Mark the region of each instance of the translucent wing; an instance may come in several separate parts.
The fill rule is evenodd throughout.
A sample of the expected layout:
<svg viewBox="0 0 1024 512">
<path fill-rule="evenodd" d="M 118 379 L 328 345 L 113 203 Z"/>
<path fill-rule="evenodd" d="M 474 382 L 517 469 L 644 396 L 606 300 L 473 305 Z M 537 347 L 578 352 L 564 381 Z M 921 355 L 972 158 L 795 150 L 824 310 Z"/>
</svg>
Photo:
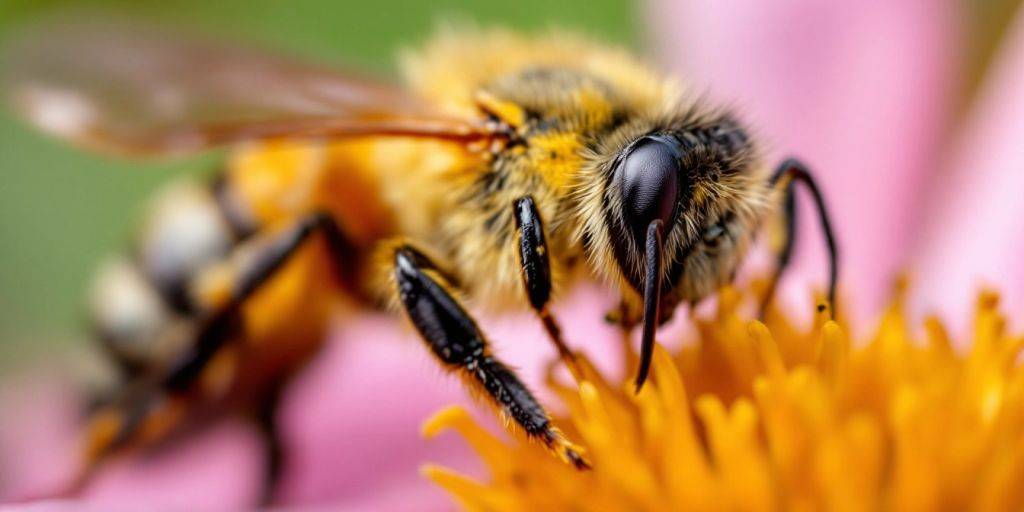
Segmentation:
<svg viewBox="0 0 1024 512">
<path fill-rule="evenodd" d="M 486 127 L 475 121 L 443 114 L 399 89 L 268 53 L 137 25 L 107 22 L 64 22 L 35 27 L 6 44 L 0 60 L 0 79 L 9 102 L 25 118 L 47 132 L 96 149 L 131 155 L 160 155 L 190 153 L 218 145 L 250 139 L 284 136 L 309 137 L 339 137 L 365 135 L 404 135 L 470 141 L 490 136 Z"/>
</svg>

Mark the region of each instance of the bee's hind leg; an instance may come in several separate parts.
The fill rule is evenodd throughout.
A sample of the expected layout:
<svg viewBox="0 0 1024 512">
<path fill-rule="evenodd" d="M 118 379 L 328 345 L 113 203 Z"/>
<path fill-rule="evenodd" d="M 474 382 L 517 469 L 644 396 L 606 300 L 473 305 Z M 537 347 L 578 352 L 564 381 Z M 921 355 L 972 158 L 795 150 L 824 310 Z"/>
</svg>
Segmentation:
<svg viewBox="0 0 1024 512">
<path fill-rule="evenodd" d="M 560 326 L 549 309 L 552 284 L 549 253 L 546 242 L 542 220 L 531 196 L 525 196 L 514 201 L 514 216 L 517 228 L 519 251 L 519 261 L 521 266 L 523 281 L 529 303 L 541 320 L 550 340 L 554 345 L 564 363 L 578 382 L 583 380 L 584 376 L 574 355 L 565 343 Z"/>
<path fill-rule="evenodd" d="M 772 299 L 779 281 L 790 262 L 796 234 L 795 184 L 800 183 L 806 186 L 811 195 L 815 205 L 828 251 L 829 265 L 828 306 L 834 310 L 838 268 L 838 254 L 833 231 L 823 197 L 811 173 L 801 161 L 792 158 L 785 161 L 777 167 L 768 184 L 783 191 L 784 241 L 777 257 L 776 267 L 760 306 L 759 316 L 763 318 L 767 307 Z"/>
<path fill-rule="evenodd" d="M 92 413 L 87 432 L 86 473 L 91 473 L 98 462 L 109 454 L 129 445 L 145 445 L 157 440 L 183 420 L 194 399 L 203 395 L 197 385 L 211 377 L 211 370 L 230 371 L 235 345 L 231 342 L 241 334 L 241 309 L 248 299 L 274 277 L 279 269 L 317 234 L 323 236 L 334 263 L 335 277 L 344 282 L 350 278 L 351 267 L 344 263 L 352 257 L 351 244 L 331 217 L 325 214 L 313 213 L 300 219 L 281 231 L 257 233 L 237 248 L 232 258 L 199 274 L 194 283 L 197 290 L 192 299 L 203 318 L 187 349 L 178 355 L 168 366 L 158 373 L 139 376 L 120 398 L 100 407 Z M 273 421 L 279 394 L 285 380 L 271 385 L 271 395 L 267 403 L 259 404 L 255 416 L 259 425 L 267 435 L 268 470 L 263 497 L 270 498 L 285 459 Z M 216 364 L 218 360 L 229 364 Z"/>
<path fill-rule="evenodd" d="M 237 316 L 242 305 L 271 278 L 300 249 L 318 234 L 323 237 L 327 251 L 331 258 L 334 277 L 342 286 L 351 287 L 353 282 L 352 265 L 347 265 L 356 250 L 332 217 L 325 213 L 312 213 L 300 219 L 281 232 L 264 234 L 251 242 L 253 255 L 234 265 L 235 275 L 232 292 L 228 296 L 226 303 L 218 304 L 210 300 L 205 308 L 213 311 L 206 330 L 223 331 L 204 343 L 202 337 L 191 352 L 184 355 L 163 382 L 165 388 L 178 391 L 186 391 L 231 337 L 230 323 L 219 329 L 215 325 Z M 263 483 L 260 493 L 260 505 L 269 505 L 272 501 L 287 459 L 276 421 L 276 416 L 282 393 L 290 379 L 285 375 L 272 382 L 255 407 L 252 417 L 262 434 L 266 459 Z M 223 294 L 213 293 L 217 297 Z"/>
<path fill-rule="evenodd" d="M 580 449 L 566 439 L 562 433 L 552 425 L 549 415 L 513 371 L 491 354 L 485 337 L 475 322 L 453 296 L 451 280 L 421 252 L 408 245 L 400 245 L 393 251 L 394 276 L 400 301 L 409 319 L 442 365 L 448 369 L 459 372 L 466 382 L 477 389 L 531 438 L 539 441 L 564 461 L 580 469 L 589 467 Z"/>
<path fill-rule="evenodd" d="M 215 284 L 205 287 L 199 284 L 199 300 L 207 318 L 203 332 L 189 352 L 183 353 L 167 374 L 162 386 L 173 391 L 184 391 L 191 385 L 223 345 L 228 341 L 233 318 L 237 317 L 241 308 L 251 296 L 273 277 L 286 262 L 316 234 L 323 234 L 333 261 L 333 267 L 338 279 L 344 282 L 351 279 L 349 266 L 344 263 L 352 254 L 350 243 L 330 216 L 322 213 L 315 213 L 304 217 L 280 233 L 270 233 L 252 240 L 249 247 L 243 247 L 238 253 L 249 251 L 251 255 L 229 263 L 231 277 L 225 280 L 222 273 L 215 269 L 208 274 L 208 281 Z M 225 284 L 232 287 L 224 294 L 219 288 Z"/>
<path fill-rule="evenodd" d="M 282 379 L 274 384 L 265 397 L 257 406 L 253 416 L 256 425 L 260 430 L 265 456 L 265 471 L 260 493 L 259 504 L 268 505 L 274 502 L 274 495 L 280 481 L 285 461 L 285 452 L 276 416 L 278 412 L 282 393 L 288 380 Z"/>
</svg>

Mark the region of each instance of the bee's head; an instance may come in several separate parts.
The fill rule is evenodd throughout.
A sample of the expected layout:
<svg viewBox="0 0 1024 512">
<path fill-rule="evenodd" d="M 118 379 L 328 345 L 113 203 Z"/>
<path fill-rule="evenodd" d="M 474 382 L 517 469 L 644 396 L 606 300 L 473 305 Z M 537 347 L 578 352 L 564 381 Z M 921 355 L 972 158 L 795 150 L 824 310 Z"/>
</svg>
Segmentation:
<svg viewBox="0 0 1024 512">
<path fill-rule="evenodd" d="M 757 161 L 755 148 L 747 134 L 731 117 L 724 115 L 695 117 L 690 114 L 678 121 L 638 123 L 624 127 L 615 135 L 597 170 L 601 179 L 600 201 L 603 214 L 601 225 L 591 222 L 587 234 L 592 251 L 605 251 L 597 256 L 610 264 L 643 305 L 644 326 L 642 364 L 637 382 L 638 387 L 644 380 L 651 354 L 655 326 L 670 317 L 675 305 L 683 301 L 694 302 L 712 293 L 731 279 L 754 233 L 766 201 L 767 189 Z"/>
</svg>

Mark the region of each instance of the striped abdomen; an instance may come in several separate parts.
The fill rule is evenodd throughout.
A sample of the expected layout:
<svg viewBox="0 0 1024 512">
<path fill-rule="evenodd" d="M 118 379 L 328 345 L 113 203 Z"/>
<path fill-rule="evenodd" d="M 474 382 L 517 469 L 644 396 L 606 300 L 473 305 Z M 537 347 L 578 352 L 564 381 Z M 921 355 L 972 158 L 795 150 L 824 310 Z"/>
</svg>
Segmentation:
<svg viewBox="0 0 1024 512">
<path fill-rule="evenodd" d="M 132 247 L 127 253 L 113 258 L 103 264 L 93 284 L 90 300 L 90 311 L 97 334 L 114 357 L 132 372 L 155 368 L 174 354 L 180 353 L 195 336 L 200 309 L 190 295 L 190 285 L 202 270 L 224 259 L 243 236 L 243 229 L 225 211 L 213 186 L 192 181 L 184 181 L 168 185 L 153 201 Z"/>
</svg>

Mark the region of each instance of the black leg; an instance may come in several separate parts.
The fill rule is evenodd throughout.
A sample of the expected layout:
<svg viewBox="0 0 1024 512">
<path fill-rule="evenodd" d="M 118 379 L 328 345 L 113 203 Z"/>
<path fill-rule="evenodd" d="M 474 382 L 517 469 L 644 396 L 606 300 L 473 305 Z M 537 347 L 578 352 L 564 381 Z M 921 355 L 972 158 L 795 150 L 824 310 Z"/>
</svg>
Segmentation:
<svg viewBox="0 0 1024 512">
<path fill-rule="evenodd" d="M 489 353 L 488 343 L 477 325 L 449 291 L 451 280 L 420 252 L 407 245 L 398 248 L 394 254 L 394 273 L 401 303 L 408 317 L 439 361 L 447 368 L 459 372 L 469 384 L 475 387 L 531 438 L 538 440 L 565 461 L 581 469 L 588 466 L 579 449 L 571 443 L 553 426 L 547 413 L 514 372 Z"/>
<path fill-rule="evenodd" d="M 274 500 L 274 493 L 280 480 L 285 461 L 285 453 L 277 424 L 276 417 L 284 387 L 285 382 L 277 382 L 268 393 L 267 397 L 258 404 L 255 413 L 255 421 L 261 432 L 264 446 L 266 467 L 261 491 L 260 506 L 266 506 L 272 504 Z"/>
<path fill-rule="evenodd" d="M 773 298 L 779 280 L 790 263 L 796 232 L 795 184 L 800 183 L 807 187 L 813 198 L 827 247 L 829 260 L 829 272 L 828 299 L 829 305 L 834 311 L 835 295 L 838 273 L 838 256 L 834 234 L 823 196 L 805 165 L 796 159 L 786 159 L 776 170 L 769 181 L 773 187 L 782 189 L 784 194 L 785 240 L 778 256 L 776 269 L 771 279 L 760 309 L 762 318 L 767 306 Z"/>
<path fill-rule="evenodd" d="M 217 352 L 232 336 L 236 329 L 239 309 L 262 285 L 269 281 L 297 250 L 316 233 L 323 233 L 328 243 L 328 248 L 335 263 L 333 267 L 343 283 L 349 282 L 353 279 L 351 266 L 344 263 L 352 254 L 351 244 L 344 236 L 331 216 L 324 214 L 314 214 L 300 220 L 292 227 L 268 240 L 255 239 L 251 242 L 258 248 L 256 256 L 247 260 L 242 268 L 237 269 L 234 288 L 226 304 L 207 304 L 206 309 L 211 310 L 191 350 L 181 355 L 167 374 L 163 387 L 175 391 L 182 391 L 192 384 Z"/>
<path fill-rule="evenodd" d="M 531 307 L 535 310 L 541 320 L 550 339 L 555 346 L 562 360 L 577 381 L 583 380 L 583 374 L 576 361 L 575 357 L 562 338 L 560 326 L 548 308 L 552 288 L 549 256 L 542 221 L 531 196 L 526 196 L 518 199 L 513 203 L 519 243 L 519 259 L 522 270 L 523 281 Z"/>
</svg>

